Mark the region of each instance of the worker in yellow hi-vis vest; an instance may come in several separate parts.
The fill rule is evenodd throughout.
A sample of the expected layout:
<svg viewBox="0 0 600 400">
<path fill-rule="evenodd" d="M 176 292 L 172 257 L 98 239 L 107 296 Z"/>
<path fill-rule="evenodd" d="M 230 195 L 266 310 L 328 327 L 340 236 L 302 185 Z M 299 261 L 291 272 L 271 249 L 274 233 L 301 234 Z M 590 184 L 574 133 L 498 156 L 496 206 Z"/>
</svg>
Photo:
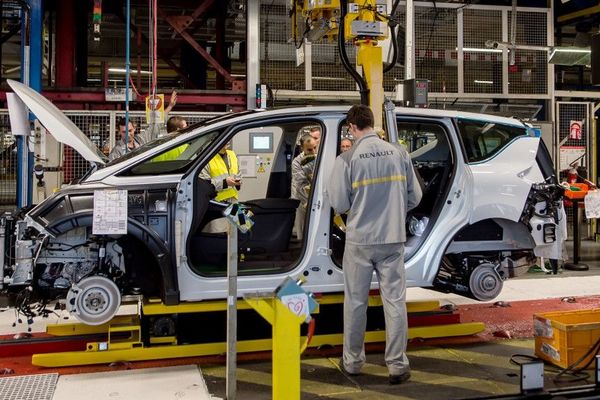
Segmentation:
<svg viewBox="0 0 600 400">
<path fill-rule="evenodd" d="M 238 191 L 241 186 L 241 176 L 239 172 L 237 156 L 234 151 L 230 150 L 230 143 L 227 143 L 219 152 L 203 169 L 199 176 L 201 179 L 210 180 L 215 187 L 217 194 L 215 200 L 225 202 L 237 202 L 238 198 Z"/>
</svg>

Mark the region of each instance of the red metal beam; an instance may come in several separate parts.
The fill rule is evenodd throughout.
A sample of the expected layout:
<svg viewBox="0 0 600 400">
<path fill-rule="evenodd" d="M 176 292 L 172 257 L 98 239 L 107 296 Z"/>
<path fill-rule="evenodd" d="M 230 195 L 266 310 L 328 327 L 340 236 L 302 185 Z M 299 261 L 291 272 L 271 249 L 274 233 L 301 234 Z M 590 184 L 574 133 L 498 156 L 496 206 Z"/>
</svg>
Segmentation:
<svg viewBox="0 0 600 400">
<path fill-rule="evenodd" d="M 74 0 L 64 0 L 57 3 L 58 9 L 56 13 L 57 22 L 56 25 L 56 43 L 60 45 L 60 51 L 56 51 L 56 87 L 63 88 L 70 88 L 75 86 L 75 40 L 76 36 L 75 31 L 75 23 Z"/>
<path fill-rule="evenodd" d="M 229 82 L 233 83 L 235 80 L 228 71 L 224 68 L 201 46 L 196 42 L 192 36 L 184 30 L 189 26 L 189 19 L 192 17 L 186 16 L 169 16 L 159 8 L 158 11 L 160 16 L 168 22 L 180 35 L 188 43 L 204 58 L 214 67 L 217 72 L 221 75 Z"/>
<path fill-rule="evenodd" d="M 214 2 L 214 0 L 205 0 L 202 4 L 195 9 L 190 16 L 192 20 L 193 21 L 199 18 L 211 7 Z"/>
<path fill-rule="evenodd" d="M 226 58 L 225 49 L 225 27 L 226 13 L 219 10 L 216 23 L 216 36 L 215 57 L 217 61 L 221 64 L 223 64 Z M 220 90 L 225 88 L 225 82 L 222 75 L 217 75 L 215 88 Z"/>
</svg>

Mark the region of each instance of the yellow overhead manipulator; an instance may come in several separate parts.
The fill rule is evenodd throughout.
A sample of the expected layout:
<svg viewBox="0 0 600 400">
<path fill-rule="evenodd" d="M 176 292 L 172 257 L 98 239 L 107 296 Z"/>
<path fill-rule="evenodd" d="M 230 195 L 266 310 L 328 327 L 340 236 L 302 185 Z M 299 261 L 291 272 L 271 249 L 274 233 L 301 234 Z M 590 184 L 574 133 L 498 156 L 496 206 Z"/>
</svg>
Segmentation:
<svg viewBox="0 0 600 400">
<path fill-rule="evenodd" d="M 293 0 L 291 13 L 293 38 L 298 48 L 305 38 L 311 42 L 326 38 L 330 40 L 337 38 L 340 58 L 347 72 L 351 75 L 358 85 L 361 97 L 361 103 L 370 106 L 375 116 L 375 131 L 382 131 L 383 104 L 384 100 L 383 73 L 389 71 L 396 63 L 398 56 L 398 48 L 396 30 L 397 22 L 395 18 L 399 0 L 395 0 L 392 9 L 389 13 L 386 0 L 359 0 L 350 3 L 346 0 Z M 389 25 L 393 47 L 393 61 L 384 68 L 380 41 L 387 39 Z M 353 65 L 349 62 L 345 46 L 345 41 L 351 41 L 358 47 L 357 56 L 357 65 L 361 65 L 363 74 L 359 74 Z"/>
</svg>

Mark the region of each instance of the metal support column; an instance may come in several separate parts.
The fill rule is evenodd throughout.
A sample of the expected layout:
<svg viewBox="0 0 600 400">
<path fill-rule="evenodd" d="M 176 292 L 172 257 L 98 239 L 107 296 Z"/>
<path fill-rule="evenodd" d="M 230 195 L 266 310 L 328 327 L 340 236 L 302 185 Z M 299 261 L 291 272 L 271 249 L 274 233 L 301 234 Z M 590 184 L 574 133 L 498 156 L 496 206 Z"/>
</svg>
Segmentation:
<svg viewBox="0 0 600 400">
<path fill-rule="evenodd" d="M 17 180 L 16 185 L 17 191 L 16 196 L 17 206 L 20 207 L 27 205 L 28 189 L 27 179 L 28 175 L 27 150 L 27 136 L 19 136 L 16 138 L 17 144 Z M 29 4 L 25 4 L 22 9 L 21 26 L 21 41 L 22 45 L 21 54 L 21 81 L 26 84 L 29 84 L 30 56 L 30 36 L 31 14 Z"/>
<path fill-rule="evenodd" d="M 227 313 L 227 346 L 226 369 L 226 400 L 235 400 L 236 396 L 237 339 L 237 286 L 238 264 L 238 232 L 237 227 L 232 223 L 228 223 L 228 259 L 227 268 L 228 290 Z"/>
<path fill-rule="evenodd" d="M 309 91 L 312 90 L 312 44 L 308 40 L 304 39 L 303 48 L 304 46 L 304 64 L 305 70 L 304 68 L 305 74 L 305 90 Z"/>
<path fill-rule="evenodd" d="M 506 96 L 509 92 L 509 75 L 508 71 L 509 61 L 509 57 L 508 48 L 504 48 L 502 51 L 502 94 Z M 502 11 L 502 41 L 507 43 L 509 38 L 508 25 L 508 10 L 504 9 Z"/>
<path fill-rule="evenodd" d="M 43 17 L 44 17 L 42 0 L 29 0 L 31 11 L 31 25 L 30 48 L 30 73 L 29 84 L 31 88 L 39 92 L 42 92 L 43 47 Z M 27 157 L 28 167 L 28 183 L 27 204 L 32 204 L 32 194 L 34 189 L 33 184 L 33 178 L 32 174 L 34 161 L 34 153 L 28 149 Z M 36 118 L 31 116 L 32 119 Z"/>
<path fill-rule="evenodd" d="M 28 15 L 22 19 L 22 47 L 21 78 L 22 82 L 32 87 L 34 90 L 41 91 L 42 55 L 42 29 L 43 13 L 41 0 L 29 0 L 27 3 L 28 8 L 22 11 Z M 28 136 L 20 136 L 17 143 L 18 149 L 18 170 L 17 193 L 17 206 L 22 207 L 31 204 L 33 187 L 32 177 L 30 173 L 33 167 L 33 153 L 29 151 L 28 140 Z"/>
<path fill-rule="evenodd" d="M 246 25 L 247 29 L 246 33 L 247 55 L 246 65 L 247 101 L 247 109 L 256 109 L 256 86 L 260 81 L 260 1 L 248 1 L 246 7 L 247 12 Z"/>
<path fill-rule="evenodd" d="M 300 356 L 302 351 L 300 328 L 306 317 L 295 315 L 278 297 L 249 297 L 244 300 L 268 322 L 272 325 L 272 400 L 300 400 L 301 384 Z"/>
<path fill-rule="evenodd" d="M 457 64 L 458 94 L 460 95 L 464 94 L 464 33 L 464 13 L 462 8 L 457 10 Z"/>
<path fill-rule="evenodd" d="M 415 78 L 415 48 L 414 44 L 415 42 L 414 37 L 415 33 L 414 26 L 415 28 L 414 17 L 414 4 L 413 0 L 406 0 L 406 17 L 405 24 L 406 28 L 405 45 L 405 79 L 411 79 Z"/>
</svg>

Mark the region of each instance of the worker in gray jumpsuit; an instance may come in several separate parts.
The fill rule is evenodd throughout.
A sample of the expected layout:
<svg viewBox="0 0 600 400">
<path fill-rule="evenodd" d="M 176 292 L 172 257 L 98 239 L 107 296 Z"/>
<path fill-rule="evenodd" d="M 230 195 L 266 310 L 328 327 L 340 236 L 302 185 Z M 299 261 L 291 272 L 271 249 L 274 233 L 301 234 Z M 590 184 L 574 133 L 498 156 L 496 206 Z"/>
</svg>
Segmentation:
<svg viewBox="0 0 600 400">
<path fill-rule="evenodd" d="M 318 145 L 316 140 L 313 136 L 305 135 L 300 139 L 302 151 L 299 155 L 292 160 L 291 167 L 292 172 L 291 193 L 291 198 L 299 200 L 300 203 L 296 211 L 295 225 L 296 237 L 301 240 L 303 237 L 304 226 L 308 203 L 309 194 L 306 189 L 311 180 L 309 176 L 313 174 L 310 170 L 310 164 L 303 164 L 307 157 L 315 157 Z"/>
<path fill-rule="evenodd" d="M 120 139 L 116 141 L 115 145 L 110 152 L 108 157 L 110 161 L 120 157 L 125 154 L 141 146 L 147 142 L 147 137 L 143 134 L 137 135 L 136 130 L 135 123 L 131 120 L 128 121 L 128 129 L 126 135 L 125 128 L 125 118 L 120 118 L 117 123 L 119 131 Z M 127 135 L 127 143 L 125 141 Z"/>
<path fill-rule="evenodd" d="M 352 106 L 347 115 L 349 131 L 357 141 L 351 149 L 339 155 L 335 161 L 326 191 L 331 205 L 337 213 L 347 213 L 347 227 L 343 266 L 345 285 L 344 316 L 344 338 L 343 355 L 340 366 L 347 374 L 358 374 L 365 361 L 364 343 L 368 297 L 374 270 L 377 276 L 384 309 L 386 329 L 386 341 L 385 360 L 388 368 L 390 384 L 398 384 L 410 379 L 410 366 L 405 353 L 407 342 L 407 314 L 405 301 L 406 289 L 404 262 L 404 250 L 406 213 L 420 202 L 422 194 L 407 151 L 400 145 L 393 145 L 379 138 L 373 130 L 373 112 L 366 106 Z"/>
</svg>

